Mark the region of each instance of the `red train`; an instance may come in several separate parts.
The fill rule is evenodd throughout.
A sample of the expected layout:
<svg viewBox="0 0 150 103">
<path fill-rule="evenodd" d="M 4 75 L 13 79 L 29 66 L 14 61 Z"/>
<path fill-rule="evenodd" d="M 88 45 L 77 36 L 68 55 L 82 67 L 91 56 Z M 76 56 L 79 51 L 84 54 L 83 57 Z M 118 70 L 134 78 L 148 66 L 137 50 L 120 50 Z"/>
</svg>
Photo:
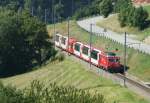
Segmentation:
<svg viewBox="0 0 150 103">
<path fill-rule="evenodd" d="M 106 52 L 102 50 L 97 49 L 93 47 L 89 48 L 91 47 L 88 45 L 86 45 L 80 42 L 73 38 L 69 38 L 69 39 L 68 41 L 68 37 L 62 35 L 58 33 L 57 33 L 55 37 L 55 45 L 60 48 L 72 54 L 73 54 L 78 57 L 88 62 L 90 62 L 98 67 L 108 70 L 118 69 L 121 68 L 120 59 L 120 57 L 116 56 L 116 53 L 112 52 Z"/>
</svg>

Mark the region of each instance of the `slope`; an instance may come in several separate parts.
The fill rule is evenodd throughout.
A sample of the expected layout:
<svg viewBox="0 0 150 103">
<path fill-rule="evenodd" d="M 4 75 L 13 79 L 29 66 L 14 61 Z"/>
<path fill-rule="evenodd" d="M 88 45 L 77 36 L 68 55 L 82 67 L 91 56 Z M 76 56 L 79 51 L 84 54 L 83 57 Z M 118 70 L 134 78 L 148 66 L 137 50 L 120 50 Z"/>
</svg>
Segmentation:
<svg viewBox="0 0 150 103">
<path fill-rule="evenodd" d="M 16 86 L 19 88 L 23 88 L 28 85 L 33 80 L 37 79 L 44 82 L 46 84 L 48 84 L 50 82 L 55 82 L 59 85 L 63 85 L 66 86 L 70 85 L 81 89 L 88 90 L 92 93 L 93 92 L 97 92 L 104 95 L 108 103 L 112 103 L 113 101 L 117 101 L 117 103 L 148 103 L 147 101 L 126 89 L 126 88 L 120 86 L 107 79 L 105 79 L 101 77 L 96 76 L 94 73 L 90 72 L 86 69 L 85 69 L 83 65 L 81 65 L 80 61 L 75 61 L 71 59 L 67 58 L 62 62 L 50 63 L 44 66 L 38 70 L 28 73 L 12 77 L 3 79 L 1 79 L 4 84 L 6 85 L 11 84 Z"/>
</svg>

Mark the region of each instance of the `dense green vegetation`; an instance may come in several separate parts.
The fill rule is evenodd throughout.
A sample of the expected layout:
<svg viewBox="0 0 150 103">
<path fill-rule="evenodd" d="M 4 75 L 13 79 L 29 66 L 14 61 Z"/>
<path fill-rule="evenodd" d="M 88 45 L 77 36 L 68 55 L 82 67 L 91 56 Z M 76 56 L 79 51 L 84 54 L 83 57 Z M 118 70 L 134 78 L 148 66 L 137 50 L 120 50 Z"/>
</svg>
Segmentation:
<svg viewBox="0 0 150 103">
<path fill-rule="evenodd" d="M 38 81 L 33 81 L 29 87 L 23 90 L 18 90 L 15 88 L 8 86 L 4 86 L 4 85 L 0 83 L 0 102 L 3 103 L 105 103 L 104 97 L 101 95 L 96 93 L 92 95 L 87 91 L 73 88 L 74 87 L 68 87 L 58 86 L 55 84 L 51 84 L 47 85 L 47 87 L 42 83 L 41 83 Z"/>
<path fill-rule="evenodd" d="M 33 17 L 26 11 L 21 12 L 23 13 L 19 13 L 19 14 L 10 10 L 2 9 L 0 9 L 0 76 L 4 76 L 13 75 L 20 73 L 26 72 L 30 70 L 31 70 L 32 67 L 36 65 L 40 65 L 44 62 L 49 58 L 53 57 L 56 53 L 52 46 L 52 44 L 47 40 L 49 39 L 46 27 L 46 25 L 40 21 L 35 17 Z"/>
<path fill-rule="evenodd" d="M 39 18 L 40 20 L 45 21 L 46 18 L 46 22 L 49 23 L 53 22 L 54 18 L 54 14 L 55 16 L 55 21 L 59 21 L 73 15 L 76 10 L 89 4 L 94 0 L 88 1 L 90 0 L 1 0 L 0 2 L 0 6 L 3 7 L 7 7 L 9 9 L 17 11 L 18 10 L 26 10 L 26 9 L 30 11 L 31 14 Z"/>
<path fill-rule="evenodd" d="M 133 6 L 131 0 L 91 0 L 93 1 L 85 0 L 69 0 L 71 1 L 63 0 L 21 0 L 23 1 L 17 0 L 3 0 L 5 1 L 0 1 L 0 5 L 1 7 L 5 7 L 12 10 L 12 9 L 16 11 L 18 10 L 20 11 L 25 10 L 29 10 L 32 15 L 32 16 L 36 16 L 40 19 L 46 23 L 59 22 L 67 18 L 68 17 L 72 17 L 72 15 L 74 19 L 79 19 L 84 17 L 88 17 L 92 15 L 102 14 L 105 18 L 106 17 L 110 14 L 113 13 L 119 13 L 119 18 L 120 24 L 122 27 L 125 26 L 129 26 L 138 27 L 139 29 L 143 29 L 147 27 L 148 23 L 147 22 L 148 14 L 142 7 L 136 8 Z"/>
<path fill-rule="evenodd" d="M 150 80 L 150 69 L 149 65 L 150 63 L 149 59 L 149 55 L 141 53 L 138 51 L 128 48 L 127 51 L 127 63 L 129 67 L 128 73 L 132 74 L 132 75 L 137 77 L 142 80 L 145 81 L 149 82 Z M 94 35 L 92 37 L 92 44 L 94 47 L 101 48 L 105 50 L 113 51 L 116 50 L 117 47 L 119 50 L 117 53 L 121 58 L 121 62 L 123 63 L 124 48 L 123 45 L 116 43 L 110 40 L 103 37 L 98 37 Z M 88 42 L 89 44 L 89 39 L 90 33 L 87 32 L 78 27 L 75 21 L 74 21 L 70 23 L 70 36 L 76 38 L 77 40 L 87 44 Z M 67 23 L 65 22 L 61 23 L 58 23 L 56 26 L 57 29 L 55 30 L 63 34 L 65 34 L 67 30 L 67 26 L 66 28 Z M 48 28 L 49 30 L 49 34 L 52 34 L 53 32 L 53 27 L 51 24 Z"/>
<path fill-rule="evenodd" d="M 26 87 L 30 87 L 30 82 L 34 80 L 39 80 L 37 81 L 43 82 L 44 86 L 49 87 L 47 88 L 52 87 L 48 85 L 51 83 L 56 83 L 56 85 L 60 86 L 71 87 L 69 86 L 74 87 L 82 90 L 89 91 L 89 93 L 93 96 L 95 93 L 96 91 L 96 94 L 102 94 L 104 97 L 106 103 L 114 103 L 115 100 L 116 102 L 117 103 L 148 103 L 144 98 L 137 95 L 126 88 L 123 87 L 116 83 L 111 81 L 111 80 L 101 77 L 103 76 L 98 76 L 89 69 L 88 65 L 86 65 L 82 64 L 81 60 L 76 60 L 73 58 L 70 57 L 70 56 L 65 58 L 65 60 L 61 62 L 51 62 L 44 66 L 43 66 L 36 70 L 28 73 L 22 74 L 15 76 L 1 79 L 4 85 L 8 85 L 13 84 L 11 85 L 15 86 L 20 89 L 24 89 Z M 81 102 L 76 102 L 79 103 L 83 103 Z"/>
<path fill-rule="evenodd" d="M 112 14 L 113 8 L 112 0 L 102 0 L 102 2 L 100 4 L 100 12 L 103 16 L 104 14 L 104 17 L 108 17 L 108 16 L 111 12 Z"/>
<path fill-rule="evenodd" d="M 148 16 L 148 12 L 141 7 L 136 8 L 130 3 L 131 1 L 130 2 L 126 2 L 126 0 L 120 0 L 122 6 L 121 7 L 119 11 L 119 18 L 120 24 L 122 27 L 126 26 L 137 27 L 141 30 L 143 30 L 148 25 L 147 22 Z"/>
</svg>

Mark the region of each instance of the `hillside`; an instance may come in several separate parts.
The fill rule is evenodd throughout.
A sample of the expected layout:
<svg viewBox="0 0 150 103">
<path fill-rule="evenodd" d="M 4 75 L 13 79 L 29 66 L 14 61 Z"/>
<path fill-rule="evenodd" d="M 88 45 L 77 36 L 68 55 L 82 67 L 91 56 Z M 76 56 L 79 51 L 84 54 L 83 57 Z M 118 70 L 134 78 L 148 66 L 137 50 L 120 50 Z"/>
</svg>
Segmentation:
<svg viewBox="0 0 150 103">
<path fill-rule="evenodd" d="M 70 85 L 80 89 L 89 90 L 91 93 L 94 92 L 94 91 L 104 95 L 108 103 L 112 103 L 114 100 L 118 102 L 119 103 L 148 103 L 141 97 L 140 97 L 126 89 L 126 88 L 120 86 L 107 79 L 105 79 L 101 77 L 96 76 L 95 74 L 87 70 L 84 66 L 80 64 L 80 61 L 75 61 L 71 59 L 68 58 L 62 62 L 52 63 L 50 63 L 38 70 L 28 73 L 12 77 L 3 79 L 1 79 L 4 84 L 6 85 L 11 84 L 17 86 L 17 88 L 23 88 L 28 85 L 33 80 L 37 79 L 44 82 L 46 84 L 55 82 L 59 85 L 63 85 L 66 86 Z"/>
<path fill-rule="evenodd" d="M 129 67 L 128 73 L 132 74 L 132 75 L 137 77 L 142 80 L 146 82 L 149 82 L 150 80 L 150 69 L 149 65 L 150 63 L 149 58 L 150 56 L 139 52 L 135 50 L 128 48 L 127 51 L 127 64 Z M 110 40 L 102 37 L 98 37 L 94 35 L 92 37 L 92 45 L 98 48 L 101 48 L 105 50 L 109 50 L 111 51 L 116 49 L 117 48 L 120 50 L 116 53 L 121 57 L 121 61 L 123 64 L 124 49 L 123 45 L 121 45 Z M 70 24 L 70 36 L 76 38 L 77 40 L 87 44 L 88 42 L 89 44 L 89 38 L 90 34 L 82 29 L 78 27 L 75 21 L 72 21 Z M 63 23 L 58 23 L 56 26 L 56 31 L 62 33 L 64 36 L 67 32 L 67 22 L 61 22 Z M 48 28 L 49 34 L 52 35 L 53 33 L 53 25 L 49 25 Z"/>
</svg>

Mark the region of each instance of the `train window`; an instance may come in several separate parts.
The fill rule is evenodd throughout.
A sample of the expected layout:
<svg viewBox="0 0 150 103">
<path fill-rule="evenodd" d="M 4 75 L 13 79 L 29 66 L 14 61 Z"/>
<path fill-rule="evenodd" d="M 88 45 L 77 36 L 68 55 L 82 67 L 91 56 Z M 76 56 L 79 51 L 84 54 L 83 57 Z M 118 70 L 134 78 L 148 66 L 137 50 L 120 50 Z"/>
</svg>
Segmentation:
<svg viewBox="0 0 150 103">
<path fill-rule="evenodd" d="M 107 54 L 107 56 L 116 56 L 116 54 L 112 52 L 106 52 Z"/>
<path fill-rule="evenodd" d="M 96 61 L 98 58 L 98 54 L 97 56 L 98 52 L 99 51 L 92 50 L 91 53 L 91 58 L 95 59 Z"/>
<path fill-rule="evenodd" d="M 80 52 L 80 44 L 75 44 L 75 50 Z"/>
<path fill-rule="evenodd" d="M 82 49 L 82 53 L 86 55 L 88 55 L 89 48 L 84 46 Z"/>
<path fill-rule="evenodd" d="M 60 36 L 56 35 L 56 41 L 59 42 L 59 37 Z"/>
<path fill-rule="evenodd" d="M 61 42 L 61 43 L 65 45 L 66 43 L 66 38 L 62 37 Z"/>
</svg>

